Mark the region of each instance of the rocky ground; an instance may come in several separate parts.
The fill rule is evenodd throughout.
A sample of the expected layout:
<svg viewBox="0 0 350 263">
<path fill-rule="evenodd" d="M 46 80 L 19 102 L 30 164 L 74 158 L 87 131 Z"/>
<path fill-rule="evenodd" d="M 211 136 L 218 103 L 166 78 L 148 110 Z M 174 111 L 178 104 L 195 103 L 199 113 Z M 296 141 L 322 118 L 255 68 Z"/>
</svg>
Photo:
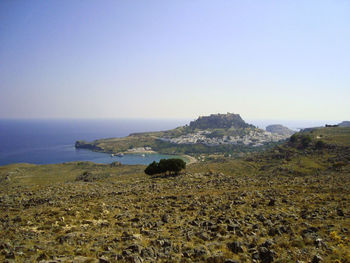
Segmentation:
<svg viewBox="0 0 350 263">
<path fill-rule="evenodd" d="M 255 156 L 235 161 L 191 164 L 182 175 L 174 177 L 161 176 L 149 177 L 142 173 L 144 166 L 114 166 L 79 163 L 45 166 L 17 165 L 0 167 L 0 260 L 4 262 L 213 262 L 217 263 L 248 262 L 350 262 L 350 167 L 349 162 L 350 150 L 346 148 L 335 148 L 318 151 L 303 151 L 280 148 L 262 156 Z M 311 164 L 308 159 L 316 161 Z"/>
</svg>

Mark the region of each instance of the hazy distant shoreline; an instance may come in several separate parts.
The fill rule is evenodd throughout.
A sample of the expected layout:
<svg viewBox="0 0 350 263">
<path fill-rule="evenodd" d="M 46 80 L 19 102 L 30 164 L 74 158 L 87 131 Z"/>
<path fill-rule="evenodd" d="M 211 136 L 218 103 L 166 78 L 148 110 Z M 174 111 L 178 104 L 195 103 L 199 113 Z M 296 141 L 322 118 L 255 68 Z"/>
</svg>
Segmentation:
<svg viewBox="0 0 350 263">
<path fill-rule="evenodd" d="M 24 162 L 39 164 L 58 163 L 86 160 L 95 161 L 101 161 L 100 157 L 102 153 L 79 151 L 74 150 L 74 141 L 81 139 L 92 140 L 104 138 L 121 137 L 129 135 L 130 133 L 171 129 L 186 124 L 186 120 L 158 119 L 149 120 L 141 119 L 112 119 L 104 120 L 70 119 L 66 120 L 48 119 L 0 119 L 0 165 Z M 312 121 L 268 120 L 256 120 L 248 119 L 247 122 L 264 129 L 268 125 L 278 123 L 286 126 L 294 130 L 298 128 L 304 128 L 318 126 L 324 126 L 325 123 L 334 124 L 339 123 L 336 121 Z M 102 159 L 109 162 L 109 155 L 105 155 Z"/>
</svg>

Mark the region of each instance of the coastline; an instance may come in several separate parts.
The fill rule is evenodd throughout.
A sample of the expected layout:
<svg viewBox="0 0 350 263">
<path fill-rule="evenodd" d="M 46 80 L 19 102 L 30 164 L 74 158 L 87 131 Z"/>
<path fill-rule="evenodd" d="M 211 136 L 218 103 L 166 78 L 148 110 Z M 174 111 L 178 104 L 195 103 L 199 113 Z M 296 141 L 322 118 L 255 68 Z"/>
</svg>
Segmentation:
<svg viewBox="0 0 350 263">
<path fill-rule="evenodd" d="M 128 150 L 120 153 L 127 154 L 159 154 L 158 152 L 151 150 L 136 150 L 130 149 Z"/>
<path fill-rule="evenodd" d="M 125 151 L 116 152 L 114 151 L 106 151 L 105 149 L 98 147 L 83 147 L 87 150 L 91 150 L 89 151 L 104 153 L 118 155 L 116 154 L 131 155 L 142 155 L 149 154 L 147 155 L 158 154 L 164 154 L 153 150 L 144 148 L 145 147 L 140 147 L 129 149 Z M 181 157 L 185 160 L 186 164 L 189 165 L 197 162 L 198 161 L 195 157 L 185 154 L 173 154 L 174 158 Z M 74 147 L 78 148 L 77 146 Z"/>
<path fill-rule="evenodd" d="M 179 155 L 173 155 L 175 159 L 177 157 L 182 157 L 185 161 L 187 165 L 189 165 L 197 162 L 198 160 L 194 157 L 186 154 L 183 154 Z M 146 151 L 130 151 L 120 152 L 123 153 L 125 155 L 129 155 L 146 154 L 163 154 L 152 150 L 148 150 Z"/>
<path fill-rule="evenodd" d="M 182 156 L 189 161 L 185 163 L 187 164 L 188 165 L 198 162 L 196 161 L 198 161 L 195 157 L 188 155 L 180 155 Z"/>
</svg>

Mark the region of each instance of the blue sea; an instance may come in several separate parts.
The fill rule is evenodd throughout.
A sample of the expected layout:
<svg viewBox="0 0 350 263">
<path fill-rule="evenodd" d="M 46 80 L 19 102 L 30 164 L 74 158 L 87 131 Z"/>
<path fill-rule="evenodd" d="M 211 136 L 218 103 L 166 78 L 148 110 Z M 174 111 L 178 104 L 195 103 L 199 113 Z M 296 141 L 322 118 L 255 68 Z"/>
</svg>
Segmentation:
<svg viewBox="0 0 350 263">
<path fill-rule="evenodd" d="M 91 161 L 97 163 L 110 163 L 114 161 L 118 161 L 124 164 L 148 164 L 154 161 L 158 161 L 163 158 L 168 158 L 172 156 L 157 154 L 146 154 L 145 157 L 135 154 L 125 155 L 122 157 L 112 157 L 108 154 L 94 152 L 89 150 L 75 149 L 74 145 L 76 140 L 82 140 L 91 141 L 96 139 L 127 136 L 131 133 L 149 131 L 157 131 L 171 129 L 186 124 L 190 120 L 147 120 L 141 119 L 75 120 L 3 120 L 0 120 L 0 165 L 15 163 L 50 164 L 77 161 Z"/>
<path fill-rule="evenodd" d="M 124 164 L 148 164 L 154 161 L 158 161 L 163 158 L 168 158 L 172 156 L 157 154 L 148 154 L 144 157 L 141 155 L 134 154 L 121 157 L 112 157 L 108 154 L 94 152 L 89 150 L 75 149 L 74 145 L 76 140 L 82 140 L 91 141 L 96 139 L 127 136 L 131 133 L 149 131 L 157 131 L 171 129 L 183 125 L 188 124 L 190 120 L 176 120 L 124 119 L 90 120 L 26 120 L 8 120 L 2 119 L 0 122 L 0 165 L 15 163 L 49 164 L 76 161 L 91 161 L 97 163 L 110 163 L 114 161 L 119 161 Z M 319 121 L 294 121 L 272 120 L 247 120 L 247 122 L 264 129 L 268 124 L 282 124 L 292 129 L 297 130 L 301 128 L 320 126 L 325 124 L 325 122 Z"/>
</svg>

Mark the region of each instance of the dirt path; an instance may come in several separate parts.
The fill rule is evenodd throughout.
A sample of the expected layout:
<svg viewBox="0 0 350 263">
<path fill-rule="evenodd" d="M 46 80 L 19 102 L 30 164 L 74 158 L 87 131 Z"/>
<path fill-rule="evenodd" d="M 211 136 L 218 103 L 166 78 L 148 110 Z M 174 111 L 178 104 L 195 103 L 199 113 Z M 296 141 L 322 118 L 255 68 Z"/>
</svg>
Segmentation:
<svg viewBox="0 0 350 263">
<path fill-rule="evenodd" d="M 188 155 L 182 155 L 188 160 L 187 165 L 189 165 L 197 162 L 197 159 L 195 157 Z"/>
</svg>

